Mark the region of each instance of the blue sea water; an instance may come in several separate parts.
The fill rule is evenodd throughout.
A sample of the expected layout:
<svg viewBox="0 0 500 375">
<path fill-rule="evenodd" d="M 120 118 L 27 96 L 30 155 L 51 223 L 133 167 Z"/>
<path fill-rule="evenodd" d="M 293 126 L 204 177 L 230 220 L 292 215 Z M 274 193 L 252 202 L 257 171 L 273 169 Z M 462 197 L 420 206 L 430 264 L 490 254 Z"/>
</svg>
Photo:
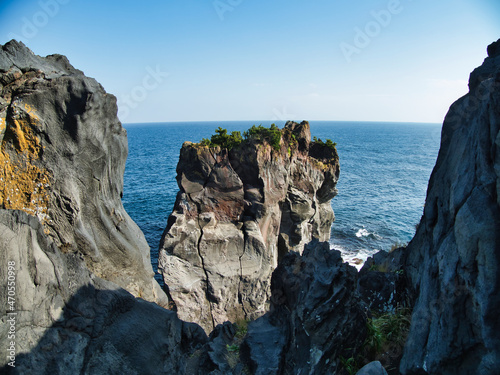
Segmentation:
<svg viewBox="0 0 500 375">
<path fill-rule="evenodd" d="M 337 186 L 339 193 L 332 201 L 336 219 L 332 227 L 331 246 L 341 251 L 345 260 L 352 262 L 356 258 L 364 260 L 372 254 L 380 250 L 389 250 L 394 243 L 405 243 L 411 240 L 423 211 L 428 180 L 436 159 L 439 147 L 441 126 L 436 124 L 347 122 L 320 122 L 310 122 L 312 135 L 322 139 L 331 138 L 337 145 L 341 168 L 340 178 Z M 218 126 L 233 130 L 243 131 L 255 124 L 270 126 L 270 122 L 258 121 L 242 121 L 238 122 L 197 122 L 142 124 L 124 124 L 128 133 L 129 151 L 124 179 L 124 190 L 123 203 L 126 210 L 143 231 L 150 246 L 153 267 L 156 273 L 159 242 L 174 204 L 178 188 L 175 177 L 180 148 L 184 141 L 198 142 L 203 138 L 209 138 Z M 277 122 L 281 128 L 284 124 Z"/>
</svg>

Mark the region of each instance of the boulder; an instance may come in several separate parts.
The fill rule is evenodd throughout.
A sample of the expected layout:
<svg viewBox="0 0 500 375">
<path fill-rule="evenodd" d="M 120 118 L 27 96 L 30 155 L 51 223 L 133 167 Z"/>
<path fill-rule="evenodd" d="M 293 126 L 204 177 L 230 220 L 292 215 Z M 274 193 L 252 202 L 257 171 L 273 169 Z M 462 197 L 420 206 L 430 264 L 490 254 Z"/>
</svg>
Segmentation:
<svg viewBox="0 0 500 375">
<path fill-rule="evenodd" d="M 356 374 L 357 375 L 387 375 L 387 371 L 384 368 L 380 362 L 376 361 L 369 363 L 359 370 Z"/>
</svg>

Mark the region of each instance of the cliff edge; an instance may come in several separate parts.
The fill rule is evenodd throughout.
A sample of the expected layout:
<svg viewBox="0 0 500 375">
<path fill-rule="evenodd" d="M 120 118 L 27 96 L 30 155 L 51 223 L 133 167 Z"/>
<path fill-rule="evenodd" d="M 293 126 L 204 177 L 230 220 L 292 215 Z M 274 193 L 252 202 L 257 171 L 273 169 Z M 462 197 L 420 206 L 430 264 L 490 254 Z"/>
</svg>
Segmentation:
<svg viewBox="0 0 500 375">
<path fill-rule="evenodd" d="M 0 208 L 23 211 L 39 219 L 45 232 L 63 253 L 80 254 L 89 269 L 97 276 L 115 283 L 137 296 L 166 305 L 168 299 L 153 278 L 149 247 L 142 233 L 123 208 L 121 198 L 123 191 L 123 176 L 128 149 L 126 134 L 117 117 L 116 97 L 105 92 L 99 83 L 71 66 L 66 56 L 52 55 L 44 58 L 36 55 L 21 43 L 12 41 L 0 48 Z"/>
<path fill-rule="evenodd" d="M 477 68 L 470 76 L 469 93 L 452 105 L 443 123 L 441 145 L 436 165 L 430 178 L 424 213 L 415 236 L 407 248 L 406 272 L 416 294 L 411 329 L 401 366 L 402 374 L 498 374 L 500 362 L 500 320 L 497 313 L 500 308 L 500 126 L 500 40 L 488 47 L 488 56 L 481 67 Z"/>
<path fill-rule="evenodd" d="M 177 179 L 180 190 L 160 246 L 159 266 L 181 319 L 199 323 L 208 332 L 222 322 L 256 318 L 268 310 L 271 276 L 281 258 L 291 251 L 302 253 L 305 245 L 313 239 L 328 241 L 334 216 L 330 201 L 335 196 L 339 170 L 338 156 L 333 143 L 326 144 L 321 141 L 311 141 L 310 124 L 289 122 L 282 129 L 257 127 L 251 128 L 245 139 L 231 147 L 217 145 L 185 143 L 182 147 L 177 168 Z"/>
<path fill-rule="evenodd" d="M 0 325 L 0 341 L 5 348 L 13 341 L 13 355 L 3 356 L 0 365 L 17 373 L 101 373 L 90 369 L 102 362 L 121 369 L 134 368 L 133 349 L 145 339 L 129 334 L 124 338 L 117 326 L 152 325 L 153 321 L 141 321 L 145 309 L 159 321 L 171 321 L 170 328 L 163 328 L 165 337 L 188 328 L 174 314 L 151 303 L 167 306 L 168 298 L 153 277 L 148 245 L 141 231 L 124 210 L 121 201 L 123 186 L 123 174 L 127 152 L 126 133 L 116 117 L 117 110 L 115 97 L 106 93 L 98 83 L 72 67 L 64 56 L 55 55 L 44 58 L 35 55 L 21 43 L 12 41 L 0 47 L 0 242 L 1 278 L 0 302 L 7 310 Z M 150 359 L 141 363 L 145 367 Z"/>
</svg>

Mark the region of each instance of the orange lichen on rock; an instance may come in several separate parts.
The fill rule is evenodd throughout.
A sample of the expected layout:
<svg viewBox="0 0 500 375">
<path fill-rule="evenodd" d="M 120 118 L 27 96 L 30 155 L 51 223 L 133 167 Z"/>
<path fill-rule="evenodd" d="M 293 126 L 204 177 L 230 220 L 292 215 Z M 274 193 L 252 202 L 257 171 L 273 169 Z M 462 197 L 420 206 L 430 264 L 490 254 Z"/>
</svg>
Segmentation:
<svg viewBox="0 0 500 375">
<path fill-rule="evenodd" d="M 5 118 L 0 118 L 0 136 L 1 136 L 6 127 L 5 122 L 6 124 Z"/>
<path fill-rule="evenodd" d="M 9 121 L 0 119 L 0 134 L 2 134 L 0 153 L 0 207 L 8 209 L 18 209 L 37 217 L 44 223 L 48 221 L 49 191 L 51 176 L 48 171 L 37 163 L 43 150 L 39 139 L 34 130 L 34 126 L 38 125 L 39 120 L 30 106 L 25 105 L 26 112 Z"/>
</svg>

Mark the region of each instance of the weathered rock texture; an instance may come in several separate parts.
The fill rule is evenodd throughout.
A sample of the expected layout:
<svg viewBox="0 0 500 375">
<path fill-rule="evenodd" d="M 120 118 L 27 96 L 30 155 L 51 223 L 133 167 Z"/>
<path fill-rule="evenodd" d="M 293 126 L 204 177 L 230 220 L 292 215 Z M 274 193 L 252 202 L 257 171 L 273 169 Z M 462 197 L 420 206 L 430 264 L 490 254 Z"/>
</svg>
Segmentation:
<svg viewBox="0 0 500 375">
<path fill-rule="evenodd" d="M 232 324 L 218 325 L 209 338 L 200 326 L 181 321 L 176 314 L 157 305 L 167 303 L 166 296 L 154 281 L 144 236 L 123 209 L 121 202 L 123 168 L 127 152 L 125 132 L 117 120 L 115 98 L 107 94 L 95 80 L 86 77 L 61 56 L 37 57 L 21 43 L 10 42 L 0 50 L 0 263 L 4 265 L 0 270 L 0 304 L 13 310 L 1 317 L 0 342 L 5 349 L 15 340 L 15 368 L 7 365 L 11 359 L 4 355 L 0 361 L 0 371 L 18 374 L 141 374 L 145 373 L 200 374 L 246 373 L 249 368 L 267 368 L 251 339 L 263 340 L 267 331 L 258 331 L 259 320 L 253 326 L 246 346 L 248 355 L 231 362 L 227 344 L 233 342 L 237 331 Z M 179 171 L 180 194 L 177 207 L 165 236 L 165 244 L 174 230 L 186 237 L 172 251 L 186 250 L 204 280 L 201 298 L 210 297 L 210 310 L 228 309 L 228 317 L 252 317 L 269 298 L 271 272 L 283 256 L 283 266 L 274 278 L 273 311 L 262 320 L 281 332 L 279 347 L 269 341 L 263 344 L 280 350 L 281 367 L 295 356 L 296 366 L 314 369 L 332 368 L 338 364 L 338 353 L 353 351 L 350 341 L 363 335 L 364 318 L 354 291 L 356 273 L 325 245 L 308 245 L 303 258 L 298 255 L 310 239 L 327 240 L 333 216 L 329 203 L 333 196 L 338 175 L 338 159 L 335 150 L 319 144 L 311 144 L 308 124 L 290 123 L 283 132 L 282 149 L 272 151 L 268 143 L 248 142 L 230 153 L 189 145 L 183 146 Z M 15 278 L 15 299 L 9 304 L 7 288 L 8 264 L 12 265 Z M 15 338 L 8 338 L 13 333 L 9 319 L 15 319 Z M 212 313 L 209 323 L 225 317 Z M 190 268 L 178 268 L 190 278 Z M 240 310 L 231 311 L 230 303 L 238 304 Z M 274 321 L 284 322 L 287 326 L 275 326 Z M 350 329 L 361 323 L 361 329 Z"/>
<path fill-rule="evenodd" d="M 272 279 L 271 311 L 249 325 L 247 336 L 241 350 L 243 359 L 254 374 L 334 374 L 342 372 L 341 357 L 345 358 L 356 357 L 366 337 L 366 317 L 363 305 L 356 291 L 357 270 L 343 262 L 339 251 L 329 249 L 329 243 L 317 243 L 313 242 L 307 245 L 302 256 L 296 253 L 291 253 L 284 258 L 274 273 Z"/>
<path fill-rule="evenodd" d="M 124 165 L 127 153 L 126 134 L 116 116 L 116 100 L 95 81 L 72 67 L 65 57 L 56 55 L 43 58 L 35 55 L 21 43 L 12 42 L 0 47 L 0 257 L 2 266 L 0 270 L 0 304 L 16 311 L 16 373 L 107 373 L 108 366 L 121 368 L 123 373 L 138 373 L 154 360 L 142 352 L 143 359 L 133 353 L 139 347 L 157 345 L 168 351 L 180 344 L 189 329 L 171 313 L 151 303 L 136 299 L 129 293 L 165 306 L 169 300 L 154 279 L 149 257 L 149 248 L 142 233 L 124 210 L 121 201 Z M 15 271 L 15 301 L 9 306 L 7 291 L 8 262 L 13 262 Z M 6 349 L 10 325 L 6 320 L 12 317 L 1 314 L 0 341 Z M 149 342 L 147 337 L 158 330 L 164 331 Z M 1 356 L 0 367 L 6 363 L 6 356 Z M 142 326 L 135 332 L 133 326 Z"/>
<path fill-rule="evenodd" d="M 80 256 L 74 253 L 63 253 L 48 235 L 44 233 L 45 229 L 36 218 L 21 211 L 0 209 L 0 263 L 5 266 L 0 269 L 1 280 L 7 280 L 7 262 L 14 262 L 16 283 L 14 311 L 16 315 L 2 316 L 0 327 L 0 342 L 5 350 L 10 342 L 14 340 L 16 349 L 15 368 L 7 365 L 11 360 L 4 354 L 0 360 L 0 373 L 29 374 L 150 374 L 156 373 L 175 374 L 189 374 L 186 368 L 190 359 L 208 341 L 204 331 L 197 325 L 180 321 L 174 312 L 164 309 L 153 303 L 136 298 L 115 284 L 95 276 L 86 267 Z M 2 285 L 0 292 L 0 303 L 7 307 L 6 286 Z M 7 338 L 11 325 L 7 320 L 15 318 L 15 338 Z"/>
<path fill-rule="evenodd" d="M 168 299 L 153 278 L 148 245 L 142 233 L 123 208 L 121 201 L 123 186 L 123 175 L 127 153 L 126 133 L 117 118 L 116 98 L 106 93 L 100 84 L 72 67 L 64 56 L 54 55 L 43 58 L 35 55 L 21 43 L 13 41 L 0 48 L 0 208 L 21 210 L 40 219 L 46 233 L 63 252 L 81 254 L 88 268 L 97 276 L 115 283 L 137 296 L 166 305 Z"/>
<path fill-rule="evenodd" d="M 290 122 L 282 130 L 281 146 L 278 151 L 265 141 L 247 140 L 229 152 L 225 149 L 204 146 L 200 144 L 185 143 L 181 149 L 177 172 L 177 179 L 180 190 L 160 246 L 159 267 L 182 319 L 199 323 L 208 332 L 225 320 L 252 319 L 263 314 L 268 308 L 271 275 L 281 258 L 290 251 L 301 253 L 305 244 L 314 238 L 327 242 L 334 215 L 329 202 L 336 194 L 335 186 L 339 175 L 338 156 L 335 149 L 318 142 L 312 142 L 308 122 L 299 124 Z"/>
<path fill-rule="evenodd" d="M 443 125 L 440 153 L 430 180 L 423 217 L 416 234 L 406 250 L 408 255 L 406 271 L 417 293 L 410 334 L 401 365 L 402 374 L 498 374 L 500 366 L 500 320 L 498 316 L 500 305 L 500 83 L 500 40 L 488 48 L 489 56 L 481 67 L 471 73 L 469 85 L 470 92 L 452 105 Z"/>
</svg>

